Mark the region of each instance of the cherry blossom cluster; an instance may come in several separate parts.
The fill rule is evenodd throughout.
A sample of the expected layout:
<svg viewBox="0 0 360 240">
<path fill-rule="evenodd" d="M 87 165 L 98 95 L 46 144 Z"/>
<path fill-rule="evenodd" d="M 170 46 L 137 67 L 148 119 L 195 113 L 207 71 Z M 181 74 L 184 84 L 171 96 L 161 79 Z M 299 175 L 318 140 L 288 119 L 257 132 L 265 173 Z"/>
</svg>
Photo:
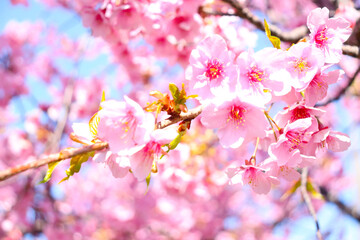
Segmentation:
<svg viewBox="0 0 360 240">
<path fill-rule="evenodd" d="M 335 151 L 344 151 L 350 146 L 350 139 L 344 134 L 333 131 L 318 119 L 325 112 L 313 106 L 320 100 L 324 99 L 327 94 L 328 85 L 336 82 L 341 77 L 342 71 L 331 68 L 342 58 L 342 44 L 349 36 L 351 32 L 347 21 L 341 18 L 329 18 L 329 10 L 325 8 L 317 8 L 310 13 L 307 20 L 307 24 L 310 31 L 309 39 L 293 45 L 287 50 L 272 48 L 265 48 L 255 53 L 251 50 L 242 53 L 236 57 L 234 53 L 228 49 L 225 41 L 218 35 L 209 36 L 199 43 L 196 49 L 192 51 L 190 58 L 190 66 L 187 70 L 186 76 L 189 81 L 189 86 L 193 93 L 198 94 L 201 101 L 205 106 L 201 118 L 201 122 L 206 128 L 217 129 L 217 135 L 222 146 L 226 148 L 238 148 L 258 138 L 262 142 L 267 142 L 261 145 L 263 151 L 267 151 L 269 158 L 259 163 L 254 155 L 240 167 L 228 169 L 228 175 L 234 183 L 249 184 L 256 193 L 268 193 L 272 184 L 278 183 L 278 178 L 282 177 L 288 180 L 298 179 L 299 175 L 296 169 L 315 165 L 317 152 L 325 148 Z M 290 106 L 275 115 L 274 119 L 270 117 L 266 107 L 282 100 Z"/>
<path fill-rule="evenodd" d="M 307 24 L 310 30 L 309 39 L 301 41 L 286 50 L 268 47 L 256 52 L 249 50 L 237 56 L 229 49 L 224 39 L 218 35 L 211 35 L 202 40 L 192 51 L 189 60 L 190 64 L 186 71 L 186 76 L 189 92 L 196 94 L 203 107 L 201 122 L 206 128 L 215 129 L 221 146 L 225 148 L 244 148 L 250 143 L 257 141 L 255 152 L 241 167 L 229 168 L 227 172 L 232 183 L 249 184 L 256 193 L 268 193 L 272 184 L 278 184 L 281 177 L 291 181 L 299 178 L 298 169 L 316 164 L 317 154 L 325 148 L 335 151 L 344 151 L 350 146 L 350 139 L 344 134 L 334 131 L 319 120 L 325 111 L 315 107 L 316 103 L 326 97 L 328 85 L 336 82 L 342 75 L 342 71 L 332 68 L 342 57 L 342 44 L 350 35 L 349 23 L 341 18 L 329 18 L 329 10 L 325 8 L 317 8 L 309 14 Z M 74 124 L 73 127 L 76 138 L 83 143 L 101 141 L 108 142 L 109 148 L 105 151 L 96 153 L 93 159 L 97 162 L 106 162 L 114 177 L 123 177 L 130 172 L 139 180 L 145 180 L 152 172 L 156 172 L 157 160 L 166 153 L 163 148 L 176 138 L 177 133 L 173 128 L 155 129 L 155 118 L 138 104 L 126 96 L 122 103 L 112 100 L 102 102 L 98 113 L 94 116 L 89 128 L 88 124 Z M 284 101 L 289 105 L 272 119 L 267 108 L 278 101 Z M 259 162 L 255 155 L 258 147 L 267 152 L 268 158 Z"/>
</svg>

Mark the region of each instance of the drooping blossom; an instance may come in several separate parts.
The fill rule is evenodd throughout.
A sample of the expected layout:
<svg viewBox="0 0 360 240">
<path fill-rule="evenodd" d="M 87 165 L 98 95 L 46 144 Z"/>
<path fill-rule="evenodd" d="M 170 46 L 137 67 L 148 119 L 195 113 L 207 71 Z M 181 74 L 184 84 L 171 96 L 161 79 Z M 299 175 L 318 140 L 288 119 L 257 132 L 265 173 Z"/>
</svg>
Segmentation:
<svg viewBox="0 0 360 240">
<path fill-rule="evenodd" d="M 283 131 L 276 143 L 272 143 L 269 147 L 269 154 L 272 159 L 276 160 L 279 166 L 287 165 L 289 167 L 298 167 L 302 163 L 303 159 L 307 161 L 315 160 L 315 157 L 302 154 L 301 148 L 307 143 L 311 140 L 311 135 L 318 130 L 317 124 L 314 124 L 314 119 L 309 117 L 309 118 L 300 119 L 288 124 Z"/>
<path fill-rule="evenodd" d="M 172 129 L 157 129 L 150 134 L 150 138 L 144 147 L 140 150 L 129 157 L 130 161 L 130 166 L 133 173 L 135 177 L 139 180 L 143 180 L 150 174 L 153 164 L 157 164 L 156 161 L 160 158 L 162 154 L 167 154 L 162 148 L 163 145 L 168 144 L 177 136 L 177 132 Z"/>
<path fill-rule="evenodd" d="M 263 169 L 264 168 L 270 169 L 269 170 L 269 175 L 280 178 L 282 178 L 288 181 L 295 181 L 299 179 L 301 175 L 293 168 L 286 165 L 279 166 L 277 161 L 270 158 L 267 159 L 262 162 Z"/>
<path fill-rule="evenodd" d="M 328 72 L 326 72 L 327 67 L 323 67 L 315 76 L 309 84 L 305 90 L 305 100 L 307 105 L 309 106 L 313 106 L 319 101 L 325 98 L 327 94 L 328 89 L 328 85 L 338 82 L 339 77 L 340 79 L 344 72 L 341 70 L 336 70 Z"/>
<path fill-rule="evenodd" d="M 250 185 L 254 192 L 261 194 L 267 194 L 271 188 L 271 184 L 278 184 L 279 182 L 277 178 L 273 176 L 269 175 L 269 169 L 263 168 L 262 164 L 256 165 L 250 163 L 246 160 L 246 164 L 236 168 L 228 168 L 226 172 L 230 180 L 230 184 L 235 184 L 239 183 L 243 185 L 246 184 Z"/>
<path fill-rule="evenodd" d="M 251 98 L 245 94 L 234 95 L 234 94 L 227 97 L 216 99 L 216 102 L 212 102 L 205 106 L 202 112 L 201 122 L 208 128 L 214 129 L 218 129 L 217 133 L 220 143 L 223 147 L 239 148 L 244 142 L 248 142 L 258 137 L 264 137 L 268 123 L 264 115 L 261 105 L 262 101 L 256 105 L 257 104 L 256 100 Z"/>
<path fill-rule="evenodd" d="M 331 150 L 331 151 L 338 152 L 344 151 L 348 149 L 350 145 L 350 138 L 346 134 L 339 132 L 331 130 L 329 127 L 324 127 L 313 135 L 313 142 L 318 143 L 318 147 L 323 148 L 325 147 Z"/>
<path fill-rule="evenodd" d="M 351 33 L 350 23 L 344 19 L 339 17 L 333 18 L 329 18 L 329 10 L 326 8 L 315 8 L 308 16 L 307 21 L 307 25 L 310 31 L 310 42 L 315 46 L 322 51 L 325 57 L 325 63 L 338 63 L 342 56 L 342 44 L 347 40 Z"/>
<path fill-rule="evenodd" d="M 317 116 L 318 117 L 322 116 L 325 112 L 324 110 L 318 108 L 310 107 L 305 104 L 305 101 L 299 101 L 301 102 L 291 105 L 293 106 L 287 107 L 283 110 L 285 111 L 278 112 L 274 118 L 274 119 L 279 127 L 283 128 L 287 125 L 285 124 L 291 123 L 299 119 L 309 118 L 313 118 L 315 121 Z M 314 121 L 312 121 L 316 124 L 318 123 Z"/>
<path fill-rule="evenodd" d="M 237 81 L 237 72 L 236 67 L 233 62 L 234 60 L 234 54 L 228 50 L 225 40 L 220 35 L 213 35 L 204 39 L 198 44 L 196 48 L 192 50 L 189 61 L 190 65 L 186 71 L 186 79 L 189 80 L 189 88 L 194 94 L 198 94 L 200 98 L 205 99 L 211 98 L 215 95 L 227 94 L 231 90 L 229 86 L 235 86 Z"/>
</svg>

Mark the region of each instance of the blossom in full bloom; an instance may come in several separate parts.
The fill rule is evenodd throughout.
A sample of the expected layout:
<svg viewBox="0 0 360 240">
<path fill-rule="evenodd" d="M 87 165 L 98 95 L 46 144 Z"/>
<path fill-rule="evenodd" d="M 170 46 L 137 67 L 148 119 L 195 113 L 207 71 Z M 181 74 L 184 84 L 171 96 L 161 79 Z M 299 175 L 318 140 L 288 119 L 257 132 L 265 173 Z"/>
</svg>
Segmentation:
<svg viewBox="0 0 360 240">
<path fill-rule="evenodd" d="M 311 161 L 307 158 L 316 158 L 313 156 L 309 156 L 302 154 L 301 148 L 307 143 L 311 140 L 311 136 L 314 132 L 318 131 L 317 124 L 313 123 L 317 121 L 310 117 L 308 118 L 300 119 L 288 124 L 285 128 L 283 134 L 281 134 L 277 142 L 271 144 L 268 151 L 271 158 L 277 161 L 279 167 L 280 166 L 286 165 L 289 167 L 298 167 L 302 162 L 304 157 L 307 161 Z"/>
<path fill-rule="evenodd" d="M 253 104 L 257 102 L 255 101 L 250 102 L 251 98 L 245 95 L 242 96 L 233 94 L 229 98 L 217 99 L 217 103 L 212 102 L 205 106 L 202 115 L 201 121 L 205 126 L 205 127 L 214 129 L 218 128 L 217 134 L 220 140 L 220 144 L 224 147 L 238 148 L 245 142 L 251 141 L 257 137 L 265 137 L 265 130 L 268 124 L 261 107 Z"/>
<path fill-rule="evenodd" d="M 215 95 L 227 94 L 230 90 L 230 85 L 235 86 L 237 82 L 237 70 L 234 64 L 234 54 L 228 50 L 225 40 L 220 35 L 212 35 L 202 40 L 191 53 L 189 61 L 190 65 L 186 71 L 186 79 L 189 80 L 189 86 L 193 94 L 198 94 L 201 99 L 206 99 L 211 98 Z"/>
<path fill-rule="evenodd" d="M 143 148 L 154 128 L 154 118 L 152 114 L 144 111 L 138 103 L 125 96 L 124 101 L 120 102 L 112 100 L 102 102 L 101 105 L 102 109 L 98 113 L 100 120 L 98 125 L 97 138 L 105 142 L 109 142 L 109 149 L 114 153 L 122 155 L 129 155 L 138 151 Z"/>
<path fill-rule="evenodd" d="M 282 59 L 280 58 L 285 56 L 282 51 L 275 48 L 266 48 L 255 53 L 251 51 L 241 53 L 236 61 L 239 68 L 239 85 L 241 89 L 249 91 L 251 94 L 263 99 L 264 103 L 268 103 L 271 99 L 273 95 L 283 95 L 289 92 L 291 88 L 290 84 L 285 81 L 281 81 L 276 74 L 279 70 L 276 62 Z"/>
<path fill-rule="evenodd" d="M 310 43 L 314 44 L 317 48 L 322 50 L 325 57 L 325 63 L 338 63 L 342 56 L 342 45 L 349 37 L 351 33 L 350 23 L 344 19 L 339 17 L 333 18 L 329 18 L 329 10 L 326 8 L 315 8 L 308 16 L 307 21 L 307 25 L 310 31 Z"/>
<path fill-rule="evenodd" d="M 275 118 L 274 118 L 278 126 L 282 127 L 282 128 L 286 126 L 286 124 L 291 123 L 299 119 L 309 118 L 313 118 L 313 120 L 316 120 L 316 117 L 318 117 L 322 116 L 325 112 L 324 110 L 318 108 L 310 107 L 305 104 L 305 101 L 301 101 L 297 103 L 285 108 L 284 111 L 282 111 L 276 114 Z M 318 121 L 314 121 L 312 122 L 316 124 L 317 127 L 317 122 Z"/>
<path fill-rule="evenodd" d="M 230 178 L 230 184 L 235 184 L 239 183 L 243 185 L 246 184 L 250 185 L 254 192 L 261 194 L 267 194 L 271 188 L 271 184 L 278 184 L 279 182 L 277 178 L 269 174 L 269 169 L 265 169 L 260 162 L 260 165 L 254 165 L 246 161 L 248 163 L 236 168 L 228 168 L 227 171 L 228 178 Z"/>
<path fill-rule="evenodd" d="M 303 91 L 307 87 L 309 83 L 314 77 L 320 68 L 324 66 L 324 56 L 321 50 L 308 43 L 301 42 L 294 45 L 286 52 L 288 57 L 284 59 L 285 68 L 289 74 L 286 78 L 290 81 L 292 86 L 294 87 L 297 92 Z"/>
<path fill-rule="evenodd" d="M 166 153 L 162 148 L 163 145 L 168 144 L 177 136 L 177 132 L 172 129 L 157 129 L 151 133 L 148 141 L 143 148 L 129 157 L 130 161 L 130 166 L 133 173 L 136 178 L 141 181 L 145 179 L 150 174 L 153 164 L 153 162 L 160 158 L 161 155 Z"/>
<path fill-rule="evenodd" d="M 341 70 L 336 70 L 328 72 L 324 72 L 327 68 L 328 67 L 323 67 L 315 76 L 309 84 L 307 88 L 305 90 L 305 100 L 307 105 L 309 106 L 313 106 L 319 101 L 325 98 L 327 94 L 328 86 L 329 85 L 337 82 L 338 80 L 342 76 L 344 72 Z"/>
</svg>

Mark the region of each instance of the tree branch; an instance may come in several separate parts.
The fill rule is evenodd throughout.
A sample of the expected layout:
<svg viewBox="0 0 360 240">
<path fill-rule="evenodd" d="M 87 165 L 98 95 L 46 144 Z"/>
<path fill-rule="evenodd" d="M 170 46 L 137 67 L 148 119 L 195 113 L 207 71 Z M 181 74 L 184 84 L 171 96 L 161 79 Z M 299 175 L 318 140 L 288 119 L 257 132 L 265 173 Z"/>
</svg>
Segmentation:
<svg viewBox="0 0 360 240">
<path fill-rule="evenodd" d="M 345 93 L 351 86 L 355 80 L 360 71 L 360 65 L 358 68 L 351 79 L 349 81 L 347 85 L 342 89 L 338 93 L 336 96 L 330 99 L 329 99 L 325 102 L 320 104 L 316 104 L 315 107 L 318 107 L 325 106 L 332 102 L 339 100 L 341 96 L 345 94 Z"/>
<path fill-rule="evenodd" d="M 0 181 L 2 181 L 8 178 L 18 174 L 27 170 L 40 167 L 49 163 L 58 161 L 63 160 L 74 157 L 74 156 L 93 151 L 95 151 L 104 149 L 108 147 L 108 143 L 103 142 L 101 143 L 97 143 L 90 145 L 84 146 L 79 148 L 65 149 L 58 153 L 49 155 L 41 159 L 28 163 L 21 165 L 8 169 L 1 171 L 0 172 Z"/>
<path fill-rule="evenodd" d="M 313 218 L 315 222 L 317 231 L 316 234 L 318 239 L 321 240 L 323 239 L 321 234 L 320 229 L 319 223 L 317 219 L 316 213 L 313 206 L 309 195 L 307 191 L 307 187 L 306 186 L 307 184 L 308 168 L 303 168 L 301 176 L 301 192 L 308 209 Z"/>
<path fill-rule="evenodd" d="M 49 155 L 41 159 L 28 163 L 17 166 L 6 170 L 0 171 L 0 182 L 7 179 L 18 174 L 27 170 L 40 167 L 49 163 L 63 160 L 68 159 L 81 154 L 89 152 L 102 150 L 108 147 L 108 143 L 104 142 L 96 143 L 91 145 L 87 145 L 79 148 L 64 149 L 58 153 Z M 181 121 L 186 120 L 191 120 L 197 117 L 202 111 L 202 106 L 199 106 L 185 113 L 180 114 L 180 116 L 166 119 L 156 124 L 157 129 L 161 129 Z"/>
<path fill-rule="evenodd" d="M 295 43 L 306 36 L 310 32 L 306 26 L 301 26 L 294 29 L 288 32 L 283 31 L 278 27 L 272 24 L 268 24 L 272 35 L 278 37 L 282 41 L 293 43 Z M 227 3 L 234 8 L 235 12 L 234 16 L 235 15 L 239 17 L 247 20 L 259 29 L 263 31 L 265 30 L 265 28 L 263 20 L 254 15 L 250 10 L 242 6 L 238 1 L 234 0 L 221 0 L 226 3 Z M 343 45 L 343 54 L 351 56 L 356 58 L 360 58 L 360 49 L 358 46 L 348 45 Z M 217 12 L 221 15 L 227 15 L 227 13 Z M 209 14 L 214 16 L 216 12 L 212 13 Z"/>
<path fill-rule="evenodd" d="M 186 113 L 181 113 L 180 116 L 176 117 L 171 117 L 162 121 L 157 123 L 156 128 L 158 129 L 162 129 L 166 127 L 181 121 L 186 120 L 191 120 L 197 117 L 202 111 L 202 106 L 199 106 L 191 110 Z"/>
<path fill-rule="evenodd" d="M 305 26 L 301 26 L 292 30 L 289 32 L 285 32 L 276 26 L 271 24 L 269 24 L 269 28 L 271 32 L 272 35 L 277 37 L 281 40 L 287 42 L 295 43 L 297 42 L 308 34 L 308 28 Z M 238 1 L 234 0 L 221 0 L 226 3 L 227 3 L 234 8 L 235 12 L 235 15 L 239 17 L 247 20 L 259 29 L 263 31 L 265 31 L 264 21 L 253 14 L 252 14 L 250 10 L 242 6 Z"/>
<path fill-rule="evenodd" d="M 326 201 L 334 204 L 342 211 L 350 216 L 356 220 L 360 223 L 360 213 L 357 212 L 355 208 L 351 208 L 347 206 L 338 199 L 333 195 L 331 195 L 325 187 L 320 186 L 320 192 L 323 196 Z"/>
</svg>

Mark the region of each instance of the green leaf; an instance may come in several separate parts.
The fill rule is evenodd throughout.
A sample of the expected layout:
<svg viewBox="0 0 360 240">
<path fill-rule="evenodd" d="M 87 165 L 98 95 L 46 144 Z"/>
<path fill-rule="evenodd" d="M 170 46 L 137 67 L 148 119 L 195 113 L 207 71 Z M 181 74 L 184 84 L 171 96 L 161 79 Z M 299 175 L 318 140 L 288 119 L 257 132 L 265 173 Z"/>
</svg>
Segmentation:
<svg viewBox="0 0 360 240">
<path fill-rule="evenodd" d="M 180 92 L 177 86 L 173 83 L 169 83 L 169 89 L 173 97 L 174 101 L 177 101 L 178 97 L 179 99 L 180 93 Z"/>
<path fill-rule="evenodd" d="M 168 148 L 171 150 L 175 149 L 180 142 L 181 142 L 181 137 L 186 133 L 184 132 L 180 132 L 176 137 L 176 138 L 169 143 Z"/>
<path fill-rule="evenodd" d="M 151 171 L 146 179 L 147 188 L 145 194 L 146 195 L 149 189 L 150 182 L 151 178 Z"/>
<path fill-rule="evenodd" d="M 317 191 L 314 187 L 310 181 L 307 181 L 306 185 L 306 189 L 310 194 L 312 197 L 318 199 L 323 200 L 323 198 L 322 194 Z"/>
<path fill-rule="evenodd" d="M 193 98 L 195 98 L 199 96 L 196 94 L 194 95 L 192 95 L 186 96 L 186 99 Z"/>
<path fill-rule="evenodd" d="M 94 150 L 93 152 L 85 153 L 75 156 L 71 159 L 69 169 L 65 171 L 67 175 L 68 176 L 64 178 L 58 183 L 60 183 L 67 180 L 76 173 L 77 173 L 80 171 L 82 163 L 88 161 L 89 157 L 93 157 L 95 153 Z"/>
<path fill-rule="evenodd" d="M 293 194 L 294 194 L 297 189 L 301 186 L 301 180 L 297 180 L 299 181 L 295 182 L 293 186 L 282 195 L 280 199 L 283 200 L 287 199 L 289 197 Z"/>
<path fill-rule="evenodd" d="M 52 173 L 56 167 L 60 162 L 61 160 L 58 161 L 49 163 L 48 165 L 48 169 L 45 176 L 43 180 L 39 182 L 39 184 L 41 183 L 45 183 L 49 181 L 52 175 Z"/>
<path fill-rule="evenodd" d="M 275 48 L 280 49 L 281 49 L 280 45 L 281 43 L 280 39 L 277 37 L 271 35 L 271 32 L 267 23 L 265 19 L 264 18 L 264 22 L 265 32 L 270 41 Z"/>
</svg>

